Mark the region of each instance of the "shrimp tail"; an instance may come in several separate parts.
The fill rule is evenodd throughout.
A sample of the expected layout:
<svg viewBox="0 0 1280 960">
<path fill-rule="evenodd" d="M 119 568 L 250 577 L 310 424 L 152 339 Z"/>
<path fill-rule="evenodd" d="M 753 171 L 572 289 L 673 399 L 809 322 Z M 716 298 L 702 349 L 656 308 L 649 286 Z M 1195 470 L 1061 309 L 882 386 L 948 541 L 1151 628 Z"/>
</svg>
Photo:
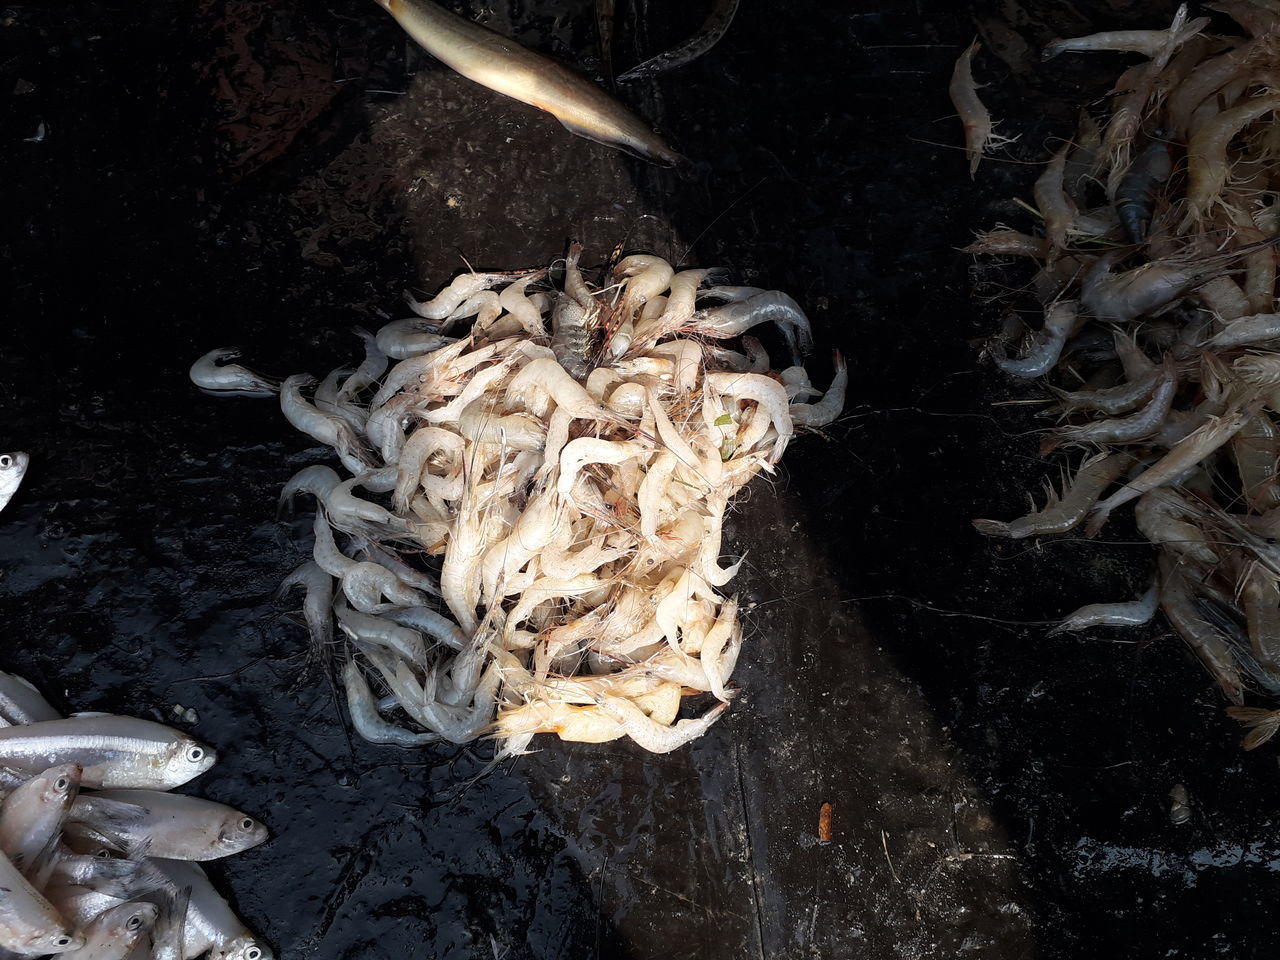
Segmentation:
<svg viewBox="0 0 1280 960">
<path fill-rule="evenodd" d="M 1225 707 L 1227 714 L 1245 726 L 1247 731 L 1241 742 L 1241 747 L 1247 751 L 1255 749 L 1270 741 L 1280 730 L 1280 710 L 1269 710 L 1256 707 L 1232 706 Z"/>
</svg>

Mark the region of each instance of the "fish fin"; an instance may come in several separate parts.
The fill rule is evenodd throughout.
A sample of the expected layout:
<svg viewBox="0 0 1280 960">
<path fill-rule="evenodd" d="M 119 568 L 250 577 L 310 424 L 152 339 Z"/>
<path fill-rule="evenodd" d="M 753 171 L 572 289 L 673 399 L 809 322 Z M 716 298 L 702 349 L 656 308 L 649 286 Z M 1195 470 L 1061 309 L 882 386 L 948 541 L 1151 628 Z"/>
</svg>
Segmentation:
<svg viewBox="0 0 1280 960">
<path fill-rule="evenodd" d="M 149 808 L 143 805 L 91 795 L 91 803 L 87 812 L 76 816 L 76 821 L 106 834 L 114 828 L 135 824 L 149 813 Z"/>
</svg>

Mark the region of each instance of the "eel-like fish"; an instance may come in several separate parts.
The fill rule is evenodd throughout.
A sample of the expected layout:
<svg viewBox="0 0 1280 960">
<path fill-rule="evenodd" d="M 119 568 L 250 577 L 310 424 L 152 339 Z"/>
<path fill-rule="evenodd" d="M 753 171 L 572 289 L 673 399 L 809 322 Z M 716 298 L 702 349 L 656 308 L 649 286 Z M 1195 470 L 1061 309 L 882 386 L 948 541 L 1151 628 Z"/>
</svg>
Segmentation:
<svg viewBox="0 0 1280 960">
<path fill-rule="evenodd" d="M 424 49 L 462 75 L 493 90 L 551 113 L 573 134 L 633 153 L 649 161 L 669 166 L 682 162 L 684 158 L 673 150 L 634 113 L 583 78 L 558 63 L 484 27 L 467 20 L 427 0 L 377 0 Z"/>
</svg>

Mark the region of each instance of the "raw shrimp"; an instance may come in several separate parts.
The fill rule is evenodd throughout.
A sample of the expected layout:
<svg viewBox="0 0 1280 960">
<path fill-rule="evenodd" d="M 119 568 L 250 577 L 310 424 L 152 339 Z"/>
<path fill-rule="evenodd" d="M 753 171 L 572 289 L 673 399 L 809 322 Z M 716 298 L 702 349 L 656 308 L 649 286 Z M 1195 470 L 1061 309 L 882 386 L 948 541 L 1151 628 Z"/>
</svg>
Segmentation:
<svg viewBox="0 0 1280 960">
<path fill-rule="evenodd" d="M 828 390 L 819 401 L 807 403 L 792 403 L 789 407 L 790 418 L 796 426 L 815 429 L 828 425 L 835 420 L 843 409 L 848 381 L 848 375 L 846 363 L 840 351 L 833 352 L 834 375 Z"/>
<path fill-rule="evenodd" d="M 794 363 L 800 364 L 802 357 L 811 353 L 813 342 L 809 320 L 796 302 L 784 293 L 773 291 L 758 294 L 747 299 L 695 312 L 686 329 L 692 332 L 721 339 L 738 336 L 757 324 L 771 321 L 779 328 L 791 352 Z"/>
<path fill-rule="evenodd" d="M 977 96 L 978 87 L 975 83 L 972 73 L 972 59 L 981 48 L 976 39 L 958 59 L 955 65 L 949 87 L 950 97 L 963 124 L 971 178 L 973 178 L 984 154 L 1015 139 L 996 135 L 993 131 L 995 126 L 986 107 Z"/>
<path fill-rule="evenodd" d="M 1067 156 L 1070 146 L 1069 142 L 1063 144 L 1046 166 L 1045 170 L 1036 181 L 1033 188 L 1034 199 L 1044 221 L 1046 234 L 1050 245 L 1049 257 L 1052 258 L 1066 247 L 1068 233 L 1076 218 L 1075 205 L 1065 191 L 1063 181 Z"/>
<path fill-rule="evenodd" d="M 1230 413 L 1221 417 L 1216 417 L 1173 446 L 1168 453 L 1134 479 L 1127 482 L 1113 495 L 1095 506 L 1086 533 L 1092 537 L 1099 531 L 1115 508 L 1149 491 L 1173 481 L 1196 466 L 1233 437 L 1255 411 L 1257 407 Z"/>
<path fill-rule="evenodd" d="M 1162 187 L 1172 174 L 1172 163 L 1168 143 L 1153 140 L 1141 151 L 1120 180 L 1113 201 L 1119 219 L 1132 243 L 1139 244 L 1145 241 L 1152 217 L 1155 201 Z"/>
<path fill-rule="evenodd" d="M 279 383 L 256 373 L 240 365 L 224 362 L 238 358 L 242 355 L 238 347 L 216 348 L 195 361 L 189 371 L 189 377 L 194 384 L 202 389 L 226 395 L 236 395 L 252 397 L 263 397 L 272 396 L 279 392 Z"/>
<path fill-rule="evenodd" d="M 1026 537 L 1067 532 L 1083 521 L 1104 490 L 1118 478 L 1125 468 L 1127 458 L 1119 453 L 1086 459 L 1060 496 L 1048 485 L 1048 498 L 1043 508 L 1015 521 L 973 520 L 974 527 L 983 534 L 1017 539 Z"/>
<path fill-rule="evenodd" d="M 427 301 L 416 301 L 406 293 L 405 298 L 409 306 L 418 316 L 431 321 L 444 321 L 468 300 L 478 293 L 515 279 L 519 274 L 503 273 L 486 273 L 464 272 L 455 277 L 450 283 L 434 297 Z"/>
<path fill-rule="evenodd" d="M 1075 333 L 1083 323 L 1077 303 L 1073 301 L 1058 301 L 1048 308 L 1042 329 L 1033 334 L 1025 356 L 1013 359 L 998 355 L 993 360 L 1005 372 L 1018 377 L 1029 378 L 1043 376 L 1057 363 L 1067 339 Z"/>
<path fill-rule="evenodd" d="M 436 733 L 413 733 L 391 723 L 380 716 L 371 691 L 359 668 L 354 661 L 348 661 L 343 670 L 343 679 L 349 712 L 356 731 L 363 739 L 376 744 L 385 744 L 409 748 L 437 742 L 442 738 Z"/>
<path fill-rule="evenodd" d="M 1153 580 L 1148 589 L 1137 600 L 1111 603 L 1093 603 L 1081 607 L 1066 617 L 1049 632 L 1050 636 L 1065 632 L 1076 632 L 1096 626 L 1138 626 L 1148 623 L 1154 616 L 1159 605 L 1160 596 L 1159 585 Z"/>
<path fill-rule="evenodd" d="M 608 717 L 618 723 L 624 733 L 644 749 L 654 753 L 668 753 L 705 733 L 723 714 L 729 703 L 719 703 L 697 720 L 679 720 L 672 726 L 665 726 L 654 721 L 630 700 L 615 697 L 603 696 L 598 701 L 598 706 Z"/>
<path fill-rule="evenodd" d="M 587 312 L 576 299 L 562 294 L 556 301 L 552 313 L 552 334 L 551 345 L 558 363 L 577 381 L 584 381 L 592 370 L 593 334 Z"/>
<path fill-rule="evenodd" d="M 428 329 L 421 320 L 411 318 L 394 321 L 378 329 L 376 336 L 377 346 L 387 357 L 401 361 L 426 355 L 455 342 L 453 338 L 446 337 Z"/>
<path fill-rule="evenodd" d="M 322 412 L 303 399 L 300 392 L 302 387 L 317 382 L 307 374 L 289 376 L 281 386 L 280 395 L 281 409 L 287 419 L 296 429 L 333 448 L 342 456 L 347 456 L 367 466 L 374 466 L 368 459 L 368 454 L 350 426 L 340 418 Z"/>
<path fill-rule="evenodd" d="M 1192 135 L 1187 148 L 1188 183 L 1187 188 L 1187 210 L 1182 229 L 1186 229 L 1206 215 L 1218 200 L 1228 175 L 1227 147 L 1230 141 L 1247 125 L 1280 108 L 1280 96 L 1260 96 L 1236 107 L 1223 111 L 1210 123 L 1206 123 Z"/>
<path fill-rule="evenodd" d="M 1080 37 L 1056 40 L 1045 47 L 1042 56 L 1044 60 L 1052 59 L 1064 52 L 1108 51 L 1136 52 L 1157 61 L 1161 58 L 1166 61 L 1176 48 L 1203 30 L 1211 22 L 1207 16 L 1186 22 L 1187 8 L 1185 4 L 1179 7 L 1172 26 L 1165 30 L 1123 30 L 1102 32 Z"/>
<path fill-rule="evenodd" d="M 1058 437 L 1065 441 L 1080 443 L 1131 443 L 1150 436 L 1158 431 L 1168 417 L 1178 382 L 1171 358 L 1166 360 L 1150 400 L 1144 408 L 1131 416 L 1119 419 L 1097 420 L 1083 425 L 1064 428 L 1058 432 Z"/>
</svg>

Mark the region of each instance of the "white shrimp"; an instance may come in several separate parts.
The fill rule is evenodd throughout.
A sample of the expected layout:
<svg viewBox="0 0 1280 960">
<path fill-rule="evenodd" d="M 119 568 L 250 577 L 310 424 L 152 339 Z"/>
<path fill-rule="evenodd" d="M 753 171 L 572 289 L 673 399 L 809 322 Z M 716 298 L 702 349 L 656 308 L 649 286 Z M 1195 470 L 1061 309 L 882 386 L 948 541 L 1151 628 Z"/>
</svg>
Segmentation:
<svg viewBox="0 0 1280 960">
<path fill-rule="evenodd" d="M 626 699 L 604 696 L 597 701 L 599 708 L 622 728 L 623 732 L 645 750 L 655 753 L 668 753 L 701 736 L 722 716 L 729 704 L 723 702 L 716 705 L 701 717 L 693 720 L 681 720 L 670 726 L 659 724 L 646 715 L 635 703 Z"/>
<path fill-rule="evenodd" d="M 777 463 L 794 433 L 794 426 L 789 411 L 790 407 L 785 390 L 780 383 L 766 376 L 757 374 L 719 373 L 710 373 L 705 378 L 710 388 L 720 395 L 732 397 L 740 401 L 753 401 L 769 419 L 778 435 L 769 458 L 769 463 Z"/>
</svg>

